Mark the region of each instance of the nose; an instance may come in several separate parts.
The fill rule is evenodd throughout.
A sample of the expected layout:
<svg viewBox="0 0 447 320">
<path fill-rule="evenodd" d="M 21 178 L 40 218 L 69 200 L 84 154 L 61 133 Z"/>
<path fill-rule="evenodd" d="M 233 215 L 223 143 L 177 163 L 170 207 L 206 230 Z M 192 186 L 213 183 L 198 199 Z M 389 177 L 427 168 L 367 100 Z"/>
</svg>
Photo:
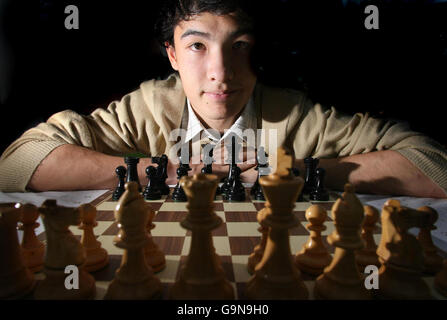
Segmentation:
<svg viewBox="0 0 447 320">
<path fill-rule="evenodd" d="M 214 82 L 223 83 L 227 82 L 232 80 L 234 76 L 234 72 L 231 59 L 231 53 L 227 52 L 223 49 L 210 52 L 208 63 L 207 73 L 208 79 Z"/>
</svg>

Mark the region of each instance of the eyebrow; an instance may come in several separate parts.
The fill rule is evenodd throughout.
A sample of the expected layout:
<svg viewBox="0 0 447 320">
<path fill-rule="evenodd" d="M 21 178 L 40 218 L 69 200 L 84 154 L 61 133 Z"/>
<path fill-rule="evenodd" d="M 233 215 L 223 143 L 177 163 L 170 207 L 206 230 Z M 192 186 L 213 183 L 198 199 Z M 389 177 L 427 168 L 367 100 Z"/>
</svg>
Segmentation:
<svg viewBox="0 0 447 320">
<path fill-rule="evenodd" d="M 189 36 L 196 35 L 194 36 L 199 36 L 205 38 L 210 38 L 210 34 L 205 32 L 198 31 L 196 30 L 188 29 L 182 34 L 180 38 L 182 39 Z"/>
<path fill-rule="evenodd" d="M 208 39 L 212 37 L 211 36 L 210 33 L 200 31 L 192 29 L 188 29 L 181 35 L 180 39 L 182 39 L 186 37 L 194 35 Z M 230 37 L 235 38 L 245 34 L 253 35 L 253 30 L 250 28 L 243 28 L 235 31 L 230 34 Z"/>
</svg>

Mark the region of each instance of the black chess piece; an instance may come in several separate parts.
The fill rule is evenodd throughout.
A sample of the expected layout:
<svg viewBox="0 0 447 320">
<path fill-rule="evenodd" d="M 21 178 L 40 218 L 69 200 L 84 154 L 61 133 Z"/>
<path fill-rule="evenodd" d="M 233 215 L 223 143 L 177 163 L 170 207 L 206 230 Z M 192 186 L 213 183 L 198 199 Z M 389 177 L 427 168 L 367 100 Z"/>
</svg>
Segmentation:
<svg viewBox="0 0 447 320">
<path fill-rule="evenodd" d="M 206 165 L 201 169 L 201 173 L 206 174 L 212 174 L 212 169 L 210 169 L 208 165 Z M 215 200 L 218 195 L 222 194 L 221 189 L 219 186 L 217 186 L 215 194 Z"/>
<path fill-rule="evenodd" d="M 304 159 L 305 169 L 306 169 L 305 174 L 305 181 L 303 189 L 302 193 L 306 194 L 310 194 L 315 188 L 316 182 L 315 176 L 315 172 L 319 162 L 319 158 L 317 158 L 308 157 Z"/>
<path fill-rule="evenodd" d="M 118 201 L 122 194 L 124 193 L 125 189 L 126 169 L 124 166 L 118 166 L 115 170 L 115 172 L 118 178 L 118 184 L 116 188 L 113 193 L 112 200 L 117 201 Z"/>
<path fill-rule="evenodd" d="M 230 166 L 228 177 L 224 179 L 224 181 L 221 187 L 221 191 L 223 196 L 224 196 L 224 199 L 226 199 L 231 188 L 234 183 L 234 173 L 235 169 L 233 168 L 237 167 L 236 165 L 234 166 Z"/>
<path fill-rule="evenodd" d="M 205 164 L 201 170 L 199 171 L 206 174 L 211 174 L 213 173 L 213 169 L 211 164 Z"/>
<path fill-rule="evenodd" d="M 239 146 L 236 142 L 236 136 L 232 134 L 231 139 L 231 144 L 229 145 L 225 145 L 231 157 L 231 162 L 230 164 L 227 178 L 224 179 L 224 182 L 221 188 L 221 191 L 224 196 L 224 198 L 228 198 L 228 193 L 232 187 L 234 183 L 234 179 L 233 175 L 235 171 L 233 167 L 237 167 L 236 160 L 237 149 L 238 150 L 239 150 L 238 146 Z"/>
<path fill-rule="evenodd" d="M 211 174 L 212 172 L 213 171 L 209 170 L 208 166 L 206 165 L 201 169 L 201 173 L 206 174 Z"/>
<path fill-rule="evenodd" d="M 181 177 L 186 176 L 188 175 L 188 171 L 192 170 L 189 165 L 190 164 L 186 164 L 180 163 L 179 169 L 178 167 L 176 171 L 177 172 L 177 176 L 178 182 L 173 191 L 172 196 L 172 200 L 179 202 L 185 202 L 187 201 L 187 197 L 183 189 L 180 185 L 180 181 Z"/>
<path fill-rule="evenodd" d="M 221 187 L 218 185 L 216 189 L 216 191 L 215 195 L 217 196 L 222 194 Z"/>
<path fill-rule="evenodd" d="M 204 151 L 203 158 L 204 167 L 201 170 L 202 173 L 208 174 L 212 174 L 212 164 L 214 161 L 213 156 L 213 152 L 212 145 L 208 144 L 206 145 L 204 145 L 202 150 Z"/>
<path fill-rule="evenodd" d="M 233 167 L 232 168 L 232 175 L 233 179 L 232 180 L 232 184 L 227 192 L 226 197 L 227 201 L 245 201 L 246 198 L 245 193 L 245 189 L 240 178 L 241 170 L 237 165 Z"/>
<path fill-rule="evenodd" d="M 257 200 L 265 201 L 265 197 L 261 186 L 259 183 L 259 180 L 256 180 L 255 185 L 254 184 L 255 189 L 252 194 L 253 198 Z M 259 179 L 259 175 L 258 178 Z"/>
<path fill-rule="evenodd" d="M 259 182 L 260 177 L 264 176 L 269 174 L 268 161 L 268 156 L 265 152 L 263 147 L 260 147 L 257 154 L 257 165 L 255 169 L 258 173 L 257 179 L 252 188 L 250 192 L 253 198 L 257 200 L 265 200 L 265 199 L 262 188 Z"/>
<path fill-rule="evenodd" d="M 254 170 L 257 171 L 258 171 L 257 178 L 250 191 L 250 193 L 254 198 L 259 191 L 259 190 L 261 187 L 259 183 L 260 174 L 259 173 L 259 164 L 258 162 Z"/>
<path fill-rule="evenodd" d="M 230 177 L 228 177 L 223 180 L 223 183 L 220 189 L 221 189 L 221 192 L 224 197 L 225 197 L 227 193 L 230 188 L 231 181 L 230 180 L 229 181 Z"/>
<path fill-rule="evenodd" d="M 294 176 L 297 177 L 300 175 L 299 169 L 295 167 L 294 166 L 291 170 Z"/>
<path fill-rule="evenodd" d="M 265 200 L 265 197 L 263 196 L 262 189 L 259 183 L 259 177 L 260 179 L 259 172 L 257 178 L 257 179 L 253 185 L 250 191 L 251 196 L 255 199 L 258 200 Z M 255 170 L 258 170 L 258 167 L 256 167 Z M 258 199 L 259 196 L 262 199 Z M 262 195 L 261 197 L 260 192 L 260 190 Z"/>
<path fill-rule="evenodd" d="M 207 174 L 211 174 L 213 173 L 212 166 L 213 161 L 214 163 L 213 152 L 213 145 L 211 144 L 207 144 L 202 146 L 202 149 L 204 153 L 203 158 L 204 167 L 201 169 L 201 173 Z M 219 195 L 222 193 L 221 188 L 217 185 L 215 196 Z"/>
<path fill-rule="evenodd" d="M 328 201 L 329 199 L 329 194 L 327 190 L 326 190 L 324 186 L 325 170 L 324 168 L 319 168 L 317 169 L 316 170 L 316 186 L 314 190 L 310 193 L 309 199 L 312 201 Z"/>
<path fill-rule="evenodd" d="M 137 167 L 139 162 L 139 158 L 128 156 L 124 158 L 124 160 L 127 165 L 127 175 L 126 182 L 134 181 L 137 182 L 138 186 L 139 186 L 138 189 L 141 193 L 142 189 L 142 188 L 139 180 Z"/>
<path fill-rule="evenodd" d="M 168 158 L 164 153 L 161 157 L 152 157 L 152 162 L 156 164 L 158 164 L 156 176 L 157 186 L 158 190 L 160 191 L 162 195 L 169 195 L 170 190 L 168 185 L 166 184 L 166 180 L 168 176 L 167 174 Z"/>
<path fill-rule="evenodd" d="M 147 176 L 148 180 L 148 183 L 143 193 L 144 198 L 147 200 L 157 200 L 161 199 L 161 191 L 158 189 L 159 183 L 157 175 L 157 170 L 156 168 L 152 166 L 148 166 L 145 171 L 146 171 Z"/>
</svg>

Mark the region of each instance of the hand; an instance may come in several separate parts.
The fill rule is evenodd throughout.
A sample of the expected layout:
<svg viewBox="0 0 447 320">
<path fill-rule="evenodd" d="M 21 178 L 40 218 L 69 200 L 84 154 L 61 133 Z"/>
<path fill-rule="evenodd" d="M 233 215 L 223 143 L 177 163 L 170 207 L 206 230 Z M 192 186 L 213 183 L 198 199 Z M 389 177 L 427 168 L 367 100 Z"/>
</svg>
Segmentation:
<svg viewBox="0 0 447 320">
<path fill-rule="evenodd" d="M 254 169 L 256 168 L 254 167 L 252 167 L 247 170 L 241 173 L 241 178 L 242 182 L 247 183 L 255 183 L 257 179 L 258 175 L 258 171 Z"/>
<path fill-rule="evenodd" d="M 178 181 L 177 180 L 177 173 L 176 171 L 178 167 L 178 163 L 177 165 L 175 164 L 170 160 L 168 160 L 168 164 L 167 169 L 168 178 L 166 180 L 166 184 L 171 185 L 176 185 Z"/>
<path fill-rule="evenodd" d="M 255 182 L 257 177 L 257 171 L 253 169 L 256 165 L 256 149 L 244 147 L 241 151 L 242 151 L 237 159 L 242 162 L 237 163 L 242 172 L 241 175 L 242 182 Z M 231 160 L 225 147 L 221 144 L 213 150 L 213 157 L 215 161 L 213 164 L 213 174 L 218 176 L 219 180 L 228 176 L 229 166 Z M 192 157 L 189 164 L 192 170 L 188 172 L 188 175 L 193 175 L 197 173 L 201 173 L 201 171 L 204 166 L 203 159 L 203 154 L 199 155 L 196 155 Z M 174 164 L 170 159 L 168 162 L 168 175 L 167 184 L 172 185 L 177 184 L 177 175 L 176 171 L 178 167 L 178 164 Z"/>
<path fill-rule="evenodd" d="M 257 161 L 256 160 L 256 148 L 244 146 L 239 152 L 236 156 L 236 162 L 243 172 L 244 171 L 249 168 L 256 165 Z M 213 152 L 214 164 L 221 165 L 227 165 L 231 164 L 231 159 L 227 149 L 222 143 L 214 148 Z"/>
</svg>

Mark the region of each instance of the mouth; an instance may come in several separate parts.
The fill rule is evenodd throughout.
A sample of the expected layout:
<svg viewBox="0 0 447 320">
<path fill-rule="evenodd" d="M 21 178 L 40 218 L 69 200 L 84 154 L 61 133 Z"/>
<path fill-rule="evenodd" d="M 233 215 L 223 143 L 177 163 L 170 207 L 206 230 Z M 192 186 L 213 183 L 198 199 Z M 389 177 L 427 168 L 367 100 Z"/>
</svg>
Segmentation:
<svg viewBox="0 0 447 320">
<path fill-rule="evenodd" d="M 220 101 L 225 100 L 229 98 L 234 95 L 237 91 L 238 90 L 226 90 L 224 91 L 205 91 L 204 94 L 207 97 L 211 99 Z"/>
</svg>

